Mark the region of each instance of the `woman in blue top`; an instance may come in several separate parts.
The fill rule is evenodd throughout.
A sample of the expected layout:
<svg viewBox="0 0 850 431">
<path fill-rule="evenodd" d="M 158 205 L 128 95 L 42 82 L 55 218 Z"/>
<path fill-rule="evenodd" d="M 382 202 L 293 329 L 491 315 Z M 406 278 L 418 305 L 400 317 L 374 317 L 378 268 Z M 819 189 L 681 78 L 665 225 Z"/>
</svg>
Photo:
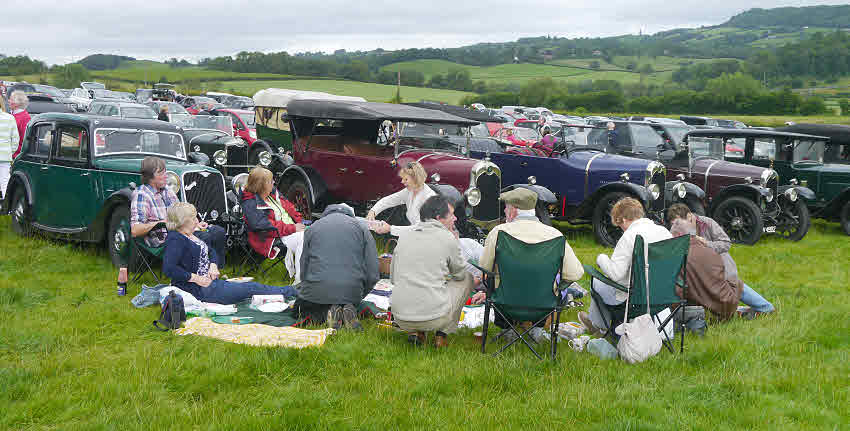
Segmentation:
<svg viewBox="0 0 850 431">
<path fill-rule="evenodd" d="M 194 235 L 198 222 L 196 209 L 193 205 L 186 203 L 177 203 L 168 208 L 166 225 L 169 232 L 166 238 L 163 260 L 163 273 L 171 279 L 171 284 L 193 295 L 201 301 L 222 304 L 233 304 L 256 295 L 273 295 L 296 296 L 297 292 L 292 286 L 279 287 L 269 286 L 253 282 L 235 283 L 219 279 L 219 256 L 201 240 Z"/>
</svg>

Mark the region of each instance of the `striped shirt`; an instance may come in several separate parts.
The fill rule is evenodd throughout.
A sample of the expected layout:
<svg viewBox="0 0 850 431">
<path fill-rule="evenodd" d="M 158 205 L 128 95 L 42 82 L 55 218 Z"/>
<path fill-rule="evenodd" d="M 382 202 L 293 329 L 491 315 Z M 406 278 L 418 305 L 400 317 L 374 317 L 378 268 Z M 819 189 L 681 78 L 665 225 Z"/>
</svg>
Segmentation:
<svg viewBox="0 0 850 431">
<path fill-rule="evenodd" d="M 0 162 L 11 162 L 13 153 L 17 150 L 20 140 L 19 134 L 15 117 L 10 114 L 0 111 Z"/>
<path fill-rule="evenodd" d="M 178 201 L 177 196 L 166 187 L 158 191 L 148 184 L 144 184 L 136 189 L 133 193 L 130 211 L 130 220 L 131 226 L 142 223 L 147 223 L 155 221 L 162 221 L 166 220 L 168 207 L 169 207 Z M 149 231 L 145 238 L 145 243 L 151 247 L 158 247 L 165 242 L 167 231 L 164 227 Z"/>
</svg>

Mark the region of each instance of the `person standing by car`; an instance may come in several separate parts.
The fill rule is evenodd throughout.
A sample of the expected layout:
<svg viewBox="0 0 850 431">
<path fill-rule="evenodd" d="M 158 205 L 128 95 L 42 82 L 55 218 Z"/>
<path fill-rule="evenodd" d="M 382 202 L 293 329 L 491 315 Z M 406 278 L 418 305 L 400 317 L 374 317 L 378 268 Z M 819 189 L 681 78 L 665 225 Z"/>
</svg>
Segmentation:
<svg viewBox="0 0 850 431">
<path fill-rule="evenodd" d="M 170 120 L 169 116 L 168 107 L 168 106 L 164 104 L 160 107 L 157 119 L 161 121 L 169 122 Z"/>
<path fill-rule="evenodd" d="M 13 154 L 12 159 L 16 158 L 20 152 L 23 139 L 25 134 L 26 128 L 31 118 L 29 113 L 25 110 L 28 106 L 29 100 L 27 96 L 24 92 L 18 90 L 12 92 L 9 97 L 9 102 L 10 112 L 14 117 L 17 125 L 19 140 L 16 149 Z"/>
<path fill-rule="evenodd" d="M 5 101 L 0 96 L 0 198 L 6 198 L 6 190 L 10 177 L 10 169 L 13 156 L 20 142 L 18 128 L 14 117 L 4 111 Z"/>
<path fill-rule="evenodd" d="M 607 126 L 607 142 L 608 148 L 614 148 L 616 145 L 617 136 L 618 132 L 616 130 L 616 123 L 608 121 Z"/>
</svg>

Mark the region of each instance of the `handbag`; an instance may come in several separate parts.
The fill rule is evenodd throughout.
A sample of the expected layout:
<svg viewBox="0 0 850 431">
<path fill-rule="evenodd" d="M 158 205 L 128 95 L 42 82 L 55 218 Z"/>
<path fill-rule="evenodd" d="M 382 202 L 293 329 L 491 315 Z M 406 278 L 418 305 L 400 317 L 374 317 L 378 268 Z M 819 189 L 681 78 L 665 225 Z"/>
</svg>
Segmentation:
<svg viewBox="0 0 850 431">
<path fill-rule="evenodd" d="M 178 295 L 172 290 L 163 302 L 160 316 L 158 320 L 153 321 L 154 327 L 162 331 L 166 331 L 178 329 L 182 326 L 182 322 L 186 320 L 186 314 L 182 296 Z"/>
</svg>

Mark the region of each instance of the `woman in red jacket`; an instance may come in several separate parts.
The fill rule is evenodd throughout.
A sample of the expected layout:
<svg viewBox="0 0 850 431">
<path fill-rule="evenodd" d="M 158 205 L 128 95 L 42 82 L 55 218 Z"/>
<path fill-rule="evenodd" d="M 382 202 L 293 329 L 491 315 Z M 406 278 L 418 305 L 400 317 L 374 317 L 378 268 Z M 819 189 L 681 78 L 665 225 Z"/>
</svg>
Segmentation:
<svg viewBox="0 0 850 431">
<path fill-rule="evenodd" d="M 275 188 L 272 172 L 262 167 L 256 167 L 251 170 L 242 196 L 243 200 L 242 207 L 248 230 L 249 242 L 256 252 L 270 259 L 276 258 L 283 244 L 282 238 L 304 230 L 305 226 L 301 222 L 303 217 L 296 210 L 293 204 L 281 196 Z"/>
</svg>

